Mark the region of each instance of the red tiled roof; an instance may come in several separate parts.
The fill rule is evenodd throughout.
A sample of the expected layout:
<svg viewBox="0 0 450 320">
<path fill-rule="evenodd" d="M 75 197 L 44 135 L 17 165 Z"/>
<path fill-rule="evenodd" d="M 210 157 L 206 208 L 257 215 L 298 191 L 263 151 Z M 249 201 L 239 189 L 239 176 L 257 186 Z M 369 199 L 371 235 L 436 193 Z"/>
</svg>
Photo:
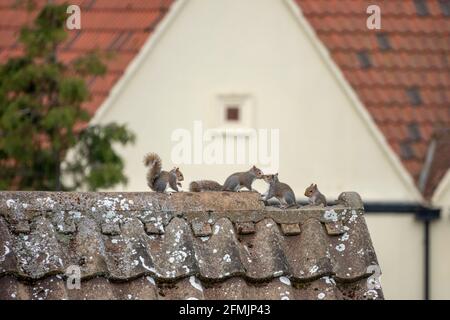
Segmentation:
<svg viewBox="0 0 450 320">
<path fill-rule="evenodd" d="M 325 46 L 385 136 L 388 142 L 413 177 L 417 181 L 421 172 L 430 140 L 436 129 L 450 127 L 450 18 L 444 14 L 443 7 L 448 0 L 427 0 L 428 16 L 421 16 L 417 14 L 414 0 L 369 1 L 365 0 L 295 0 Z M 92 100 L 85 105 L 93 114 L 104 100 L 125 69 L 151 34 L 152 30 L 163 17 L 174 0 L 77 0 L 70 3 L 80 5 L 82 10 L 82 31 L 70 31 L 70 36 L 59 51 L 59 59 L 70 60 L 95 48 L 116 53 L 114 59 L 108 62 L 108 74 L 104 77 L 91 80 Z M 11 7 L 17 0 L 4 0 L 0 5 L 0 63 L 8 57 L 21 53 L 17 43 L 17 36 L 20 26 L 32 20 L 34 16 L 23 9 L 18 10 Z M 377 4 L 381 7 L 382 27 L 381 31 L 367 30 L 366 25 L 366 8 L 372 4 Z M 390 47 L 384 49 L 380 47 L 379 35 L 384 35 Z M 450 167 L 450 163 L 444 161 L 442 170 Z M 47 0 L 37 0 L 39 7 Z M 366 63 L 364 68 L 361 59 Z"/>
<path fill-rule="evenodd" d="M 74 0 L 69 3 L 79 5 L 81 9 L 81 30 L 69 31 L 68 39 L 60 47 L 58 54 L 59 59 L 66 62 L 71 61 L 80 56 L 94 50 L 113 53 L 113 58 L 106 61 L 109 70 L 105 76 L 90 79 L 89 83 L 92 96 L 91 101 L 85 103 L 84 107 L 93 114 L 106 98 L 114 85 L 151 35 L 154 28 L 163 17 L 174 0 Z M 17 40 L 20 29 L 23 25 L 32 22 L 40 8 L 45 4 L 48 0 L 35 0 L 36 10 L 29 12 L 23 7 L 15 7 L 17 0 L 3 0 L 0 4 L 0 64 L 11 57 L 22 53 Z M 54 3 L 64 3 L 64 0 L 58 0 Z"/>
<path fill-rule="evenodd" d="M 295 0 L 321 40 L 385 136 L 388 142 L 415 180 L 418 181 L 424 162 L 429 143 L 435 130 L 450 127 L 450 17 L 444 13 L 444 5 L 450 6 L 450 0 L 427 0 L 428 15 L 422 16 L 417 13 L 415 0 L 367 1 L 363 0 Z M 381 10 L 381 30 L 368 30 L 366 26 L 367 6 L 377 4 Z M 440 172 L 450 168 L 450 160 L 440 162 Z M 419 94 L 420 102 L 415 106 L 412 95 Z M 368 59 L 369 66 L 364 67 L 361 60 L 361 55 Z M 388 47 L 384 48 L 379 45 L 382 40 L 388 40 Z M 433 190 L 439 181 L 434 181 L 426 190 Z"/>
</svg>

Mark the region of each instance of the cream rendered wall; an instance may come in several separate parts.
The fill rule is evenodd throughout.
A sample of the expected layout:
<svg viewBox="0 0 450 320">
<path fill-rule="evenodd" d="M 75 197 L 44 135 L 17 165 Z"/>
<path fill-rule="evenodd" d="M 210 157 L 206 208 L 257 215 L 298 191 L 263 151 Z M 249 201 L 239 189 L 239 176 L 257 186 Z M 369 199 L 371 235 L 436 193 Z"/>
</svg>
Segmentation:
<svg viewBox="0 0 450 320">
<path fill-rule="evenodd" d="M 280 178 L 292 186 L 298 197 L 302 196 L 304 188 L 312 182 L 317 182 L 322 191 L 333 200 L 344 190 L 357 190 L 365 200 L 392 200 L 415 201 L 418 197 L 378 142 L 340 82 L 335 76 L 309 35 L 289 6 L 289 1 L 275 0 L 187 0 L 179 3 L 177 13 L 168 14 L 174 19 L 167 21 L 159 39 L 143 56 L 140 65 L 125 76 L 119 87 L 95 119 L 102 123 L 112 121 L 125 122 L 137 133 L 137 144 L 122 151 L 126 159 L 126 175 L 130 178 L 126 191 L 147 190 L 142 162 L 143 154 L 155 150 L 162 156 L 164 166 L 170 169 L 173 165 L 170 160 L 173 130 L 180 128 L 192 129 L 194 120 L 202 120 L 205 127 L 214 126 L 217 117 L 216 96 L 222 94 L 249 94 L 255 102 L 252 122 L 255 128 L 280 128 Z M 421 270 L 416 243 L 408 242 L 417 225 L 413 223 L 403 224 L 398 220 L 370 218 L 369 223 L 378 253 L 381 257 L 386 297 L 421 297 Z M 237 166 L 184 165 L 182 169 L 186 180 L 185 189 L 191 180 L 205 178 L 224 180 L 230 172 L 248 169 L 249 165 Z M 399 241 L 403 241 L 408 255 L 391 255 Z M 407 276 L 401 277 L 400 262 L 408 264 Z M 258 184 L 259 191 L 265 190 L 263 184 Z"/>
<path fill-rule="evenodd" d="M 384 214 L 366 215 L 366 219 L 372 240 L 382 272 L 381 283 L 383 290 L 386 299 L 413 299 L 418 300 L 423 299 L 423 225 L 415 220 L 414 215 L 399 215 L 391 212 L 391 214 Z"/>
<path fill-rule="evenodd" d="M 127 173 L 130 178 L 128 190 L 146 190 L 142 164 L 142 155 L 150 150 L 158 151 L 165 160 L 166 166 L 170 166 L 171 134 L 174 129 L 183 128 L 192 129 L 194 119 L 202 120 L 206 127 L 215 122 L 214 100 L 216 95 L 224 93 L 247 93 L 253 96 L 256 102 L 254 123 L 256 128 L 280 128 L 281 149 L 280 175 L 298 190 L 303 190 L 308 183 L 315 181 L 332 197 L 344 190 L 358 190 L 367 199 L 411 199 L 415 198 L 405 186 L 394 167 L 375 141 L 365 122 L 360 117 L 310 41 L 293 16 L 284 1 L 274 0 L 188 0 L 160 40 L 99 121 L 106 122 L 115 120 L 128 123 L 138 134 L 138 142 L 136 146 L 127 150 Z M 231 169 L 221 166 L 195 166 L 183 165 L 185 175 L 189 180 L 207 176 L 223 180 Z"/>
<path fill-rule="evenodd" d="M 436 190 L 432 200 L 433 205 L 442 208 L 440 220 L 431 224 L 431 261 L 432 265 L 431 270 L 431 299 L 450 299 L 450 251 L 449 247 L 450 241 L 450 170 L 448 170 L 444 178 Z"/>
</svg>

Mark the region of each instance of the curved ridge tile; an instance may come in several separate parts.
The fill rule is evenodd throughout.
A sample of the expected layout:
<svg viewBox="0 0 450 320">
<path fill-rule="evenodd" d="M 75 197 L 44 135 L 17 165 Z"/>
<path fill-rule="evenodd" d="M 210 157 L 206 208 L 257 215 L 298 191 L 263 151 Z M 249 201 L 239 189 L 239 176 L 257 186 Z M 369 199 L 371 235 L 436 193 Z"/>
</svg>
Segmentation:
<svg viewBox="0 0 450 320">
<path fill-rule="evenodd" d="M 244 299 L 255 300 L 294 300 L 294 289 L 291 284 L 289 280 L 285 277 L 277 277 L 268 282 L 264 283 L 257 286 L 247 283 L 245 287 Z"/>
<path fill-rule="evenodd" d="M 18 262 L 19 272 L 21 275 L 35 279 L 40 278 L 48 274 L 64 273 L 64 263 L 67 259 L 62 251 L 58 242 L 54 226 L 48 219 L 43 216 L 37 216 L 32 223 L 32 227 L 29 234 L 19 234 L 15 236 L 13 248 Z"/>
<path fill-rule="evenodd" d="M 294 290 L 294 298 L 297 300 L 331 300 L 342 299 L 342 295 L 336 284 L 335 280 L 331 277 L 326 276 L 310 282 L 304 283 L 298 283 L 294 284 L 296 290 Z"/>
<path fill-rule="evenodd" d="M 173 217 L 172 213 L 160 211 L 148 210 L 143 210 L 145 211 L 140 211 L 136 212 L 136 216 L 145 224 L 149 224 L 153 225 L 156 230 L 159 230 L 158 234 L 160 234 L 164 233 L 164 229 L 165 227 L 170 221 Z"/>
<path fill-rule="evenodd" d="M 106 278 L 102 277 L 96 277 L 83 282 L 82 280 L 81 284 L 80 289 L 67 290 L 67 294 L 70 300 L 113 300 L 117 299 L 115 291 L 113 286 L 110 281 Z"/>
<path fill-rule="evenodd" d="M 244 280 L 243 278 L 238 277 L 234 277 L 224 281 L 219 284 L 211 284 L 205 288 L 205 297 L 209 300 L 287 300 L 295 299 L 295 289 L 288 278 L 284 277 L 280 277 L 274 278 L 270 281 L 255 284 Z"/>
<path fill-rule="evenodd" d="M 203 286 L 200 281 L 193 276 L 179 280 L 176 284 L 169 283 L 163 284 L 159 284 L 158 289 L 158 299 L 165 300 L 204 300 Z"/>
<path fill-rule="evenodd" d="M 148 253 L 145 239 L 142 237 L 146 236 L 143 225 L 137 218 L 128 218 L 123 220 L 120 235 L 103 235 L 103 240 L 105 248 L 105 258 L 109 272 L 110 277 L 116 279 L 125 279 L 134 278 L 147 272 L 153 268 L 153 260 Z"/>
<path fill-rule="evenodd" d="M 8 196 L 6 192 L 0 192 L 0 196 L 4 196 L 0 204 L 0 215 L 4 217 L 8 223 L 12 224 L 16 224 L 26 219 L 25 211 L 29 208 L 29 204 L 23 202 L 18 199 L 16 195 Z"/>
<path fill-rule="evenodd" d="M 286 277 L 277 277 L 267 281 L 255 283 L 247 281 L 241 277 L 228 278 L 222 282 L 202 282 L 194 276 L 183 278 L 176 282 L 162 283 L 157 284 L 153 278 L 146 276 L 125 282 L 115 282 L 103 277 L 97 277 L 81 282 L 80 289 L 68 289 L 62 277 L 57 275 L 33 282 L 19 280 L 12 276 L 5 276 L 0 278 L 0 300 L 40 300 L 44 299 L 53 300 L 67 299 L 74 300 L 98 299 L 109 300 L 127 300 L 178 299 L 199 300 L 203 299 L 214 300 L 220 299 L 233 300 L 247 299 L 252 300 L 279 300 L 322 300 L 345 299 L 383 299 L 383 294 L 380 287 L 373 288 L 365 278 L 352 282 L 337 282 L 331 277 L 324 277 L 304 283 L 292 282 Z"/>
<path fill-rule="evenodd" d="M 286 257 L 283 250 L 283 236 L 281 235 L 277 225 L 272 219 L 266 218 L 255 224 L 256 233 L 246 237 L 242 244 L 249 255 L 249 259 L 243 260 L 243 263 L 247 270 L 246 275 L 252 279 L 262 280 L 289 274 L 289 268 Z"/>
<path fill-rule="evenodd" d="M 175 218 L 167 225 L 165 235 L 160 237 L 163 240 L 155 240 L 159 243 L 148 246 L 153 250 L 157 247 L 157 251 L 154 255 L 154 261 L 156 268 L 156 273 L 158 277 L 166 279 L 174 279 L 196 273 L 198 270 L 195 259 L 195 255 L 192 231 L 190 227 L 183 218 Z"/>
<path fill-rule="evenodd" d="M 157 293 L 157 288 L 153 278 L 146 276 L 148 277 L 141 277 L 131 281 L 127 282 L 120 282 L 112 284 L 113 292 L 116 299 L 123 300 L 154 300 L 158 298 Z"/>
<path fill-rule="evenodd" d="M 362 211 L 358 210 L 350 210 L 349 217 L 344 223 L 344 227 L 345 233 L 339 236 L 330 237 L 329 242 L 330 251 L 334 264 L 334 270 L 337 278 L 346 281 L 367 276 L 372 273 L 368 267 L 372 265 L 377 265 L 377 259 L 370 239 L 369 234 Z"/>
<path fill-rule="evenodd" d="M 15 277 L 11 276 L 4 276 L 0 278 L 0 300 L 29 300 L 31 299 L 29 291 L 30 287 L 18 281 Z"/>
<path fill-rule="evenodd" d="M 33 287 L 29 287 L 30 291 L 30 295 L 32 300 L 66 300 L 68 298 L 64 280 L 63 282 L 60 276 L 52 276 L 36 281 Z"/>
<path fill-rule="evenodd" d="M 182 211 L 194 211 L 198 212 L 215 211 L 230 211 L 253 210 L 264 210 L 264 204 L 260 199 L 260 195 L 255 192 L 242 193 L 232 192 L 178 192 L 166 197 L 168 206 L 171 210 Z"/>
<path fill-rule="evenodd" d="M 301 231 L 300 235 L 296 236 L 285 237 L 284 247 L 291 271 L 292 277 L 302 281 L 317 278 L 332 273 L 332 266 L 329 253 L 327 235 L 322 224 L 316 219 L 312 218 L 305 221 L 301 226 Z"/>
<path fill-rule="evenodd" d="M 72 234 L 76 232 L 76 228 L 74 220 L 74 216 L 81 216 L 81 213 L 76 211 L 66 211 L 62 211 L 52 212 L 52 221 L 55 227 L 57 232 L 63 234 Z"/>
<path fill-rule="evenodd" d="M 2 191 L 0 194 L 0 213 L 3 213 L 3 210 L 6 210 L 5 214 L 17 215 L 27 210 L 30 211 L 50 211 L 63 210 L 60 208 L 64 205 L 70 204 L 70 202 L 64 201 L 70 193 L 62 192 L 31 191 L 30 192 L 26 191 Z"/>
<path fill-rule="evenodd" d="M 380 286 L 375 286 L 369 285 L 368 279 L 358 279 L 360 280 L 349 283 L 338 283 L 338 288 L 342 299 L 349 300 L 349 299 L 354 300 L 380 300 L 384 299 L 383 293 Z"/>
<path fill-rule="evenodd" d="M 214 284 L 206 286 L 204 292 L 205 298 L 208 300 L 241 300 L 245 299 L 245 294 L 246 282 L 243 278 L 239 277 L 230 278 L 219 284 Z"/>
<path fill-rule="evenodd" d="M 7 224 L 4 218 L 0 216 L 0 274 L 6 273 L 10 273 L 12 272 L 17 273 L 17 261 L 13 251 L 13 238 L 10 232 Z"/>
<path fill-rule="evenodd" d="M 209 239 L 205 242 L 201 239 L 196 239 L 196 258 L 198 262 L 201 277 L 207 279 L 221 279 L 229 277 L 236 274 L 244 273 L 244 269 L 241 262 L 239 244 L 231 221 L 225 218 L 218 219 L 213 227 L 213 233 Z"/>
<path fill-rule="evenodd" d="M 0 278 L 0 300 L 60 300 L 68 298 L 67 291 L 65 287 L 65 283 L 62 279 L 62 277 L 57 275 L 38 280 L 31 285 L 27 282 L 22 282 L 11 276 L 8 276 Z"/>
<path fill-rule="evenodd" d="M 0 299 L 165 299 L 182 298 L 202 299 L 206 298 L 233 299 L 363 299 L 382 298 L 382 292 L 378 283 L 370 283 L 369 273 L 377 261 L 361 208 L 328 207 L 323 209 L 288 211 L 282 213 L 262 211 L 205 211 L 202 203 L 213 206 L 220 194 L 210 197 L 206 194 L 189 196 L 198 198 L 198 207 L 190 207 L 193 211 L 166 211 L 176 199 L 174 208 L 186 208 L 186 197 L 180 193 L 173 198 L 167 195 L 127 194 L 88 194 L 39 193 L 1 193 L 0 199 Z M 69 289 L 62 274 L 72 265 L 81 267 L 81 290 Z M 193 237 L 194 221 L 216 224 L 205 233 L 209 237 Z M 245 222 L 252 226 L 246 234 L 237 235 L 232 224 L 236 222 Z M 292 232 L 286 229 L 280 230 L 275 221 L 286 223 L 300 223 L 301 227 Z M 153 224 L 164 226 L 164 233 L 152 233 L 146 224 Z M 242 197 L 230 192 L 228 206 L 235 208 L 233 201 Z"/>
<path fill-rule="evenodd" d="M 105 247 L 99 226 L 97 224 L 93 219 L 82 215 L 77 222 L 77 231 L 72 240 L 69 247 L 73 248 L 72 257 L 73 264 L 80 266 L 81 276 L 82 278 L 91 277 L 98 274 L 107 274 L 108 270 L 105 259 Z"/>
</svg>

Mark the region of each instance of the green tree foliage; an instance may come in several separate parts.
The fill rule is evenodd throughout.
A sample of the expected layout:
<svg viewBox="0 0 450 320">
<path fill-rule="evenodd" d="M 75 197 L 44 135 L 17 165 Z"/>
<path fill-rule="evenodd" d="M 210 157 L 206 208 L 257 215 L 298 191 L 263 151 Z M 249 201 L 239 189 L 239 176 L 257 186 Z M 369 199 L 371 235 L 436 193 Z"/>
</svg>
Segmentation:
<svg viewBox="0 0 450 320">
<path fill-rule="evenodd" d="M 114 124 L 86 126 L 90 115 L 80 106 L 90 98 L 86 81 L 87 77 L 102 76 L 107 71 L 99 53 L 92 53 L 65 64 L 57 60 L 57 48 L 68 36 L 64 28 L 66 17 L 66 5 L 55 5 L 49 4 L 42 9 L 31 27 L 23 27 L 20 36 L 20 40 L 24 47 L 23 56 L 12 58 L 0 67 L 0 189 L 41 190 L 72 190 L 82 186 L 90 190 L 111 187 L 120 183 L 125 184 L 127 180 L 123 173 L 124 163 L 112 146 L 116 144 L 125 145 L 134 142 L 134 135 L 123 125 Z"/>
</svg>

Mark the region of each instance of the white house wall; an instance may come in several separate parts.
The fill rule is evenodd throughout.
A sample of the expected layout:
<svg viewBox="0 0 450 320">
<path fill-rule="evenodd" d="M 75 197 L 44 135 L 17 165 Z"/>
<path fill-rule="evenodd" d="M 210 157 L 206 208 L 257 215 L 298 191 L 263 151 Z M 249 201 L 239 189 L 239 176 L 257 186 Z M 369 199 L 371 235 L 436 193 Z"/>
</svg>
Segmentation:
<svg viewBox="0 0 450 320">
<path fill-rule="evenodd" d="M 450 299 L 450 252 L 449 248 L 450 240 L 450 169 L 447 173 L 436 190 L 432 200 L 433 205 L 442 208 L 440 221 L 431 223 L 431 261 L 432 265 L 431 270 L 431 287 L 432 285 L 431 296 L 432 299 Z"/>
<path fill-rule="evenodd" d="M 423 299 L 424 289 L 423 285 L 424 281 L 423 255 L 424 249 L 423 244 L 424 238 L 423 224 L 416 221 L 413 215 L 407 215 L 392 213 L 382 213 L 384 214 L 366 215 L 366 219 L 372 240 L 382 272 L 381 283 L 383 290 L 386 299 L 411 299 L 418 300 Z"/>
</svg>

